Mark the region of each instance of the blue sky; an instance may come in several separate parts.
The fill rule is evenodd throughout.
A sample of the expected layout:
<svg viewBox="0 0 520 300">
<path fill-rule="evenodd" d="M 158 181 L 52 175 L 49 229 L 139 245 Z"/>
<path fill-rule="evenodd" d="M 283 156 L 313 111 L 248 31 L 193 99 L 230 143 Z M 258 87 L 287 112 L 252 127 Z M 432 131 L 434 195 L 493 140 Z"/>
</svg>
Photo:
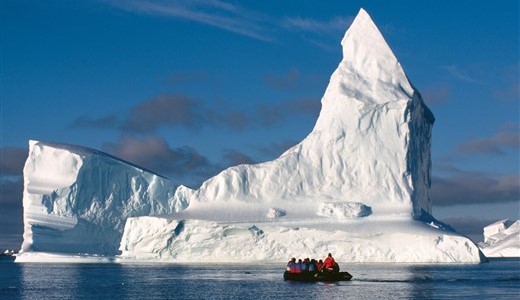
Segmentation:
<svg viewBox="0 0 520 300">
<path fill-rule="evenodd" d="M 76 144 L 104 151 L 165 175 L 180 183 L 194 187 L 229 165 L 271 160 L 305 137 L 313 126 L 320 108 L 320 99 L 334 70 L 341 59 L 340 40 L 361 7 L 365 8 L 380 29 L 410 78 L 436 116 L 432 140 L 433 183 L 433 215 L 478 241 L 482 226 L 503 218 L 520 219 L 519 154 L 519 1 L 249 1 L 200 0 L 192 1 L 130 0 L 59 0 L 45 1 L 1 0 L 1 100 L 0 173 L 1 179 L 0 248 L 18 248 L 22 238 L 22 170 L 30 139 Z"/>
</svg>

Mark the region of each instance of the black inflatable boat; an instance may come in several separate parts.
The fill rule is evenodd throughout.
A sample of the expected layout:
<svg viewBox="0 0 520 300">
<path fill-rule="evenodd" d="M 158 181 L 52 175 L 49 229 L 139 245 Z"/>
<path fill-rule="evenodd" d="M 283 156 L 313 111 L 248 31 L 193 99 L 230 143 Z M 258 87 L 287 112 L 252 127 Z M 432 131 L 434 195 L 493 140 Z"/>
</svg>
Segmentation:
<svg viewBox="0 0 520 300">
<path fill-rule="evenodd" d="M 348 281 L 352 279 L 352 275 L 347 272 L 316 272 L 318 273 L 311 272 L 307 272 L 293 273 L 285 271 L 283 276 L 284 280 L 297 281 L 320 282 Z"/>
</svg>

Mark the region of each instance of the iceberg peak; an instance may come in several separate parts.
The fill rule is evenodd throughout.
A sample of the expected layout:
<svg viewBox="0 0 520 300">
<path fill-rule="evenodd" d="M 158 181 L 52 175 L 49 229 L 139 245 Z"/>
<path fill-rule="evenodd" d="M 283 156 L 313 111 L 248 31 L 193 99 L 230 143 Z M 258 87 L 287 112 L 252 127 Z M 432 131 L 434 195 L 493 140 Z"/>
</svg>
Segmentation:
<svg viewBox="0 0 520 300">
<path fill-rule="evenodd" d="M 377 79 L 387 81 L 398 75 L 405 75 L 397 59 L 382 35 L 378 28 L 365 10 L 361 9 L 348 30 L 347 30 L 341 43 L 343 50 L 343 59 L 342 63 L 352 71 L 361 76 L 373 79 Z"/>
<path fill-rule="evenodd" d="M 342 39 L 343 58 L 338 67 L 331 77 L 329 85 L 322 99 L 322 111 L 314 129 L 321 130 L 339 123 L 339 127 L 345 127 L 345 120 L 351 119 L 351 111 L 358 110 L 360 104 L 369 104 L 380 105 L 391 102 L 408 101 L 418 94 L 409 81 L 401 65 L 387 43 L 379 30 L 366 11 L 361 9 Z"/>
</svg>

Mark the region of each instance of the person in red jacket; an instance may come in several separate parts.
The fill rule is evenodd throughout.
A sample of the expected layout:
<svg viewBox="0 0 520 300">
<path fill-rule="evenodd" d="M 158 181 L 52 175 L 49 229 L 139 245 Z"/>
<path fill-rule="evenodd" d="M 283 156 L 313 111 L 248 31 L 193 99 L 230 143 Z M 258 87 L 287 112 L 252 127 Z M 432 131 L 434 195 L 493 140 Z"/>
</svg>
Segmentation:
<svg viewBox="0 0 520 300">
<path fill-rule="evenodd" d="M 323 261 L 320 259 L 317 264 L 317 270 L 319 271 L 323 270 Z"/>
<path fill-rule="evenodd" d="M 334 267 L 337 265 L 331 253 L 328 253 L 328 255 L 326 259 L 324 261 L 323 265 L 323 269 L 327 271 L 331 271 L 336 268 Z"/>
</svg>

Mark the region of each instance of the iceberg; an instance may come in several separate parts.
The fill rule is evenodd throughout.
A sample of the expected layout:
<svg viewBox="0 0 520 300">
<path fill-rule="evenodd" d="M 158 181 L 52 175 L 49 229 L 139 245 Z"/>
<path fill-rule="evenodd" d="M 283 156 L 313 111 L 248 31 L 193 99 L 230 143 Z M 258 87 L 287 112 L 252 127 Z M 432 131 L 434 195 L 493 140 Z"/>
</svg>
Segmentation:
<svg viewBox="0 0 520 300">
<path fill-rule="evenodd" d="M 478 246 L 486 257 L 520 257 L 520 219 L 514 222 L 507 219 L 505 219 L 486 226 L 483 230 L 484 236 L 484 242 L 479 243 Z"/>
<path fill-rule="evenodd" d="M 207 180 L 196 190 L 181 186 L 175 189 L 164 178 L 102 154 L 86 156 L 73 149 L 45 145 L 48 155 L 37 160 L 33 148 L 40 143 L 33 143 L 25 170 L 24 209 L 25 229 L 23 250 L 27 260 L 38 261 L 38 255 L 30 255 L 33 251 L 60 252 L 64 248 L 82 253 L 113 254 L 115 244 L 119 245 L 116 261 L 225 262 L 285 261 L 292 256 L 319 257 L 331 252 L 339 262 L 408 262 L 415 263 L 436 262 L 477 263 L 486 259 L 473 242 L 433 218 L 430 194 L 431 174 L 431 136 L 434 116 L 407 77 L 402 67 L 369 15 L 362 8 L 342 40 L 343 58 L 332 76 L 322 99 L 322 109 L 313 130 L 303 141 L 288 150 L 275 160 L 259 164 L 233 166 Z M 33 188 L 35 175 L 45 173 L 45 167 L 57 164 L 63 165 L 63 176 L 50 176 L 55 182 L 46 182 L 40 190 Z M 67 244 L 69 238 L 77 241 L 74 248 Z M 103 240 L 103 247 L 97 246 L 93 240 Z M 107 174 L 106 168 L 119 167 Z M 84 234 L 92 238 L 91 242 L 83 238 Z"/>
</svg>

